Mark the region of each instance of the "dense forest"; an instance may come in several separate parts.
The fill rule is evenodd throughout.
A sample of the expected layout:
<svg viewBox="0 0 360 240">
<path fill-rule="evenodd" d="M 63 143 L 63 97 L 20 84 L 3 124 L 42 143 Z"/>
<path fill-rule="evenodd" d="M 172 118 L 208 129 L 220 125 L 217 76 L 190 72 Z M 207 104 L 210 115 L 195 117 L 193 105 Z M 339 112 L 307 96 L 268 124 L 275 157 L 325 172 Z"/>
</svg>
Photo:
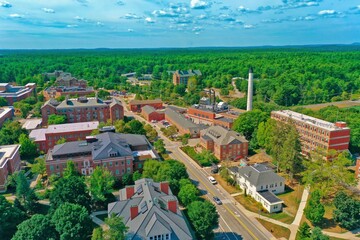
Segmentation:
<svg viewBox="0 0 360 240">
<path fill-rule="evenodd" d="M 112 50 L 108 49 L 88 50 L 8 51 L 0 51 L 0 82 L 15 82 L 20 85 L 35 81 L 41 89 L 47 80 L 40 74 L 57 70 L 68 71 L 78 78 L 83 78 L 96 88 L 117 89 L 124 89 L 154 97 L 160 96 L 170 98 L 185 94 L 185 89 L 180 87 L 175 88 L 171 83 L 171 77 L 167 72 L 179 69 L 199 69 L 204 74 L 196 83 L 199 89 L 206 87 L 211 87 L 225 89 L 232 89 L 231 81 L 232 77 L 241 77 L 235 83 L 242 91 L 246 90 L 247 81 L 241 78 L 246 78 L 250 66 L 254 67 L 255 87 L 257 99 L 267 102 L 272 102 L 284 106 L 290 106 L 339 100 L 348 99 L 360 90 L 360 47 L 354 46 L 331 46 L 326 47 L 280 48 L 258 48 L 162 49 Z M 130 86 L 120 74 L 136 71 L 138 75 L 152 73 L 155 79 L 150 87 L 143 89 Z M 198 97 L 193 98 L 189 103 L 198 101 Z"/>
</svg>

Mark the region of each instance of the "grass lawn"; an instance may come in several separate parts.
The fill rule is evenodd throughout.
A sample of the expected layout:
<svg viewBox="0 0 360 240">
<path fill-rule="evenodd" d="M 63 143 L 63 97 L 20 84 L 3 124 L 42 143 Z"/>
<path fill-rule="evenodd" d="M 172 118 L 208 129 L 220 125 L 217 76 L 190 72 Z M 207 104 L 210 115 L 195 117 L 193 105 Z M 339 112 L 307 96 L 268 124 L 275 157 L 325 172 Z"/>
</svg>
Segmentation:
<svg viewBox="0 0 360 240">
<path fill-rule="evenodd" d="M 102 215 L 97 215 L 96 217 L 103 221 L 105 221 L 105 218 L 109 217 L 108 216 L 108 214 L 100 214 Z"/>
<path fill-rule="evenodd" d="M 289 239 L 291 232 L 290 230 L 282 226 L 277 225 L 266 221 L 258 218 L 256 219 L 269 231 L 277 238 L 284 238 Z"/>
<path fill-rule="evenodd" d="M 264 210 L 261 204 L 256 201 L 252 198 L 248 196 L 242 195 L 240 195 L 235 197 L 236 201 L 237 201 L 248 210 L 257 213 L 259 213 L 259 209 L 261 210 L 260 213 L 263 217 L 264 216 L 280 221 L 284 223 L 291 224 L 295 218 L 291 216 L 284 212 L 274 213 L 269 213 Z"/>
<path fill-rule="evenodd" d="M 240 193 L 242 191 L 236 188 L 236 187 L 229 184 L 220 176 L 221 175 L 216 174 L 211 175 L 215 178 L 219 185 L 220 184 L 228 193 L 232 194 L 236 193 Z"/>
<path fill-rule="evenodd" d="M 286 185 L 285 189 L 285 193 L 277 195 L 278 197 L 284 201 L 284 207 L 283 211 L 287 213 L 294 219 L 298 210 L 304 188 L 304 186 L 302 185 L 297 184 L 297 185 L 291 188 Z"/>
</svg>

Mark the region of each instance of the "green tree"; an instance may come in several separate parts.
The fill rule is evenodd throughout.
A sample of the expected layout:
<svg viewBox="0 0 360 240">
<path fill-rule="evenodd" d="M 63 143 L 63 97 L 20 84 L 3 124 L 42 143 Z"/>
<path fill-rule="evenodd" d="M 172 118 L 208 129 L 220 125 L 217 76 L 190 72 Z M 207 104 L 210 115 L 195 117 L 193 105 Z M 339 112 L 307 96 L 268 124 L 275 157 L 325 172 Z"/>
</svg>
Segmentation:
<svg viewBox="0 0 360 240">
<path fill-rule="evenodd" d="M 105 219 L 105 225 L 106 223 L 109 227 L 103 234 L 105 238 L 105 239 L 124 240 L 126 237 L 126 233 L 128 229 L 124 223 L 123 220 L 123 218 L 115 215 L 116 214 L 112 214 L 110 217 Z"/>
<path fill-rule="evenodd" d="M 50 195 L 50 205 L 52 211 L 56 210 L 60 206 L 65 203 L 71 203 L 78 204 L 85 207 L 86 209 L 90 210 L 91 203 L 91 199 L 89 194 L 85 183 L 83 178 L 78 176 L 70 176 L 66 178 L 60 178 L 56 183 Z"/>
<path fill-rule="evenodd" d="M 105 203 L 109 202 L 107 200 L 110 194 L 112 194 L 112 188 L 115 182 L 115 178 L 112 176 L 111 172 L 106 169 L 102 167 L 96 167 L 94 171 L 90 177 L 88 178 L 89 188 L 90 194 L 93 200 L 94 201 L 100 203 Z M 113 200 L 113 198 L 112 198 L 108 200 Z"/>
<path fill-rule="evenodd" d="M 13 236 L 16 231 L 16 229 L 17 225 L 24 221 L 26 218 L 26 214 L 22 211 L 19 209 L 13 206 L 6 200 L 4 196 L 0 195 L 0 239 L 8 240 L 9 239 Z"/>
<path fill-rule="evenodd" d="M 189 93 L 194 93 L 196 91 L 198 83 L 196 77 L 191 77 L 188 79 L 187 88 Z"/>
<path fill-rule="evenodd" d="M 59 238 L 57 233 L 53 225 L 49 220 L 48 217 L 40 214 L 35 214 L 29 219 L 25 221 L 18 225 L 18 229 L 12 240 L 22 240 L 27 239 L 31 240 L 42 239 L 51 239 L 55 240 Z"/>
<path fill-rule="evenodd" d="M 39 174 L 41 177 L 46 174 L 46 166 L 44 157 L 40 157 L 35 159 L 33 164 L 31 166 L 31 171 L 36 174 Z"/>
<path fill-rule="evenodd" d="M 159 169 L 162 163 L 156 160 L 146 160 L 144 164 L 143 171 L 143 178 L 153 178 L 156 182 L 155 176 L 156 178 Z"/>
<path fill-rule="evenodd" d="M 192 184 L 187 184 L 185 185 L 180 187 L 180 190 L 178 194 L 178 197 L 181 202 L 184 206 L 187 206 L 198 199 L 199 190 Z"/>
<path fill-rule="evenodd" d="M 63 137 L 59 139 L 56 143 L 57 145 L 61 144 L 66 143 L 66 139 Z"/>
<path fill-rule="evenodd" d="M 3 145 L 9 145 L 14 144 L 19 142 L 19 138 L 21 134 L 27 134 L 27 132 L 25 128 L 24 130 L 18 121 L 6 121 L 3 125 L 0 130 L 0 144 Z"/>
<path fill-rule="evenodd" d="M 29 182 L 28 181 L 23 171 L 21 171 L 17 174 L 16 183 L 16 197 L 21 201 L 19 202 L 24 203 L 26 198 L 30 192 L 31 191 Z"/>
<path fill-rule="evenodd" d="M 242 134 L 246 137 L 247 140 L 251 140 L 251 138 L 252 134 L 261 122 L 265 122 L 267 120 L 268 116 L 265 112 L 263 112 L 260 110 L 254 109 L 256 110 L 249 111 L 242 114 L 235 120 L 232 129 Z"/>
<path fill-rule="evenodd" d="M 73 176 L 79 176 L 79 174 L 75 166 L 75 163 L 72 161 L 67 161 L 66 165 L 67 165 L 64 171 L 63 172 L 63 177 L 66 178 Z"/>
<path fill-rule="evenodd" d="M 148 140 L 152 142 L 155 141 L 158 136 L 158 133 L 157 132 L 151 125 L 147 124 L 144 127 L 145 132 L 146 130 L 146 136 L 148 139 Z"/>
<path fill-rule="evenodd" d="M 325 153 L 318 149 L 318 150 L 311 153 L 311 160 L 303 162 L 306 168 L 306 170 L 302 173 L 303 177 L 303 181 L 313 189 L 319 189 L 322 196 L 326 196 L 339 190 L 355 184 L 355 179 L 353 173 L 349 171 L 347 167 L 351 165 L 351 161 L 349 158 L 348 153 L 344 152 L 337 153 L 333 151 L 329 151 L 329 155 L 336 156 L 330 161 L 324 160 Z"/>
<path fill-rule="evenodd" d="M 297 240 L 301 240 L 308 239 L 311 235 L 311 229 L 309 225 L 305 222 L 303 223 L 302 223 L 298 229 L 298 232 L 296 238 Z"/>
<path fill-rule="evenodd" d="M 128 173 L 124 173 L 126 174 L 123 174 L 122 179 L 122 184 L 126 186 L 128 185 L 132 185 L 134 183 L 133 181 L 132 174 Z"/>
<path fill-rule="evenodd" d="M 91 240 L 105 240 L 103 236 L 103 232 L 104 232 L 102 228 L 100 227 L 96 227 L 98 228 L 94 228 L 92 233 L 92 237 Z"/>
<path fill-rule="evenodd" d="M 325 208 L 324 207 L 321 203 L 320 201 L 321 197 L 320 192 L 319 190 L 315 190 L 310 194 L 310 198 L 308 203 L 304 210 L 305 216 L 306 216 L 308 220 L 310 220 L 312 224 L 319 224 L 322 220 L 325 212 Z"/>
<path fill-rule="evenodd" d="M 140 121 L 133 119 L 125 124 L 124 129 L 124 133 L 128 133 L 135 134 L 145 135 L 146 133 L 146 132 L 143 125 Z"/>
<path fill-rule="evenodd" d="M 92 222 L 89 216 L 89 214 L 86 208 L 80 205 L 76 204 L 69 203 L 65 203 L 60 206 L 56 210 L 52 216 L 51 221 L 54 225 L 56 230 L 60 235 L 60 240 L 69 240 L 67 239 L 80 240 L 87 239 L 91 236 L 92 228 Z"/>
<path fill-rule="evenodd" d="M 343 228 L 351 230 L 359 227 L 360 225 L 360 201 L 356 199 L 349 196 L 343 192 L 342 191 L 337 193 L 334 200 L 334 204 L 336 209 L 333 212 L 333 216 L 335 221 Z"/>
<path fill-rule="evenodd" d="M 161 154 L 165 154 L 166 152 L 164 141 L 162 139 L 158 139 L 158 140 L 154 142 L 154 146 L 155 150 Z"/>
<path fill-rule="evenodd" d="M 58 124 L 62 124 L 66 123 L 67 120 L 65 115 L 60 115 L 52 114 L 48 116 L 48 125 Z"/>
<path fill-rule="evenodd" d="M 191 222 L 194 227 L 195 230 L 200 239 L 210 239 L 213 235 L 213 228 L 218 224 L 218 220 L 219 216 L 216 210 L 215 206 L 208 201 L 195 201 L 188 205 L 188 215 Z"/>
<path fill-rule="evenodd" d="M 172 137 L 177 134 L 177 130 L 176 126 L 172 125 L 170 127 L 166 128 L 164 128 L 163 132 L 166 137 Z"/>
<path fill-rule="evenodd" d="M 21 134 L 19 138 L 19 143 L 21 146 L 20 150 L 20 154 L 22 158 L 31 158 L 37 156 L 38 156 L 37 146 L 34 141 L 30 140 L 28 136 L 25 134 Z"/>
<path fill-rule="evenodd" d="M 0 97 L 0 107 L 7 106 L 8 105 L 7 101 L 4 97 Z"/>
<path fill-rule="evenodd" d="M 110 93 L 109 92 L 102 89 L 101 88 L 98 92 L 98 97 L 101 99 L 107 99 L 110 95 Z"/>
<path fill-rule="evenodd" d="M 132 174 L 132 178 L 133 182 L 134 182 L 142 178 L 142 174 L 138 171 L 136 171 Z"/>
<path fill-rule="evenodd" d="M 312 231 L 310 239 L 313 240 L 329 240 L 329 237 L 328 236 L 323 234 L 321 228 L 317 227 L 316 227 L 312 229 Z"/>
</svg>

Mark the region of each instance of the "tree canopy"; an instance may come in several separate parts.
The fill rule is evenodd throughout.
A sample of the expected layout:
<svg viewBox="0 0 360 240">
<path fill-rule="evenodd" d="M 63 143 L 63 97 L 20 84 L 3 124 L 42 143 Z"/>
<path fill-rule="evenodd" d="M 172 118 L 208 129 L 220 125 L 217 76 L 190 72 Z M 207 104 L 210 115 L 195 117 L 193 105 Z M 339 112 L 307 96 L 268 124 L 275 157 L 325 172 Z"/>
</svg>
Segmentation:
<svg viewBox="0 0 360 240">
<path fill-rule="evenodd" d="M 67 123 L 66 122 L 66 116 L 64 115 L 60 115 L 52 114 L 48 116 L 48 125 L 59 124 Z"/>
<path fill-rule="evenodd" d="M 334 200 L 334 204 L 336 209 L 333 212 L 333 216 L 335 221 L 338 222 L 341 227 L 351 230 L 359 227 L 360 225 L 360 200 L 358 200 L 349 196 L 345 193 L 341 191 L 337 193 Z"/>
</svg>

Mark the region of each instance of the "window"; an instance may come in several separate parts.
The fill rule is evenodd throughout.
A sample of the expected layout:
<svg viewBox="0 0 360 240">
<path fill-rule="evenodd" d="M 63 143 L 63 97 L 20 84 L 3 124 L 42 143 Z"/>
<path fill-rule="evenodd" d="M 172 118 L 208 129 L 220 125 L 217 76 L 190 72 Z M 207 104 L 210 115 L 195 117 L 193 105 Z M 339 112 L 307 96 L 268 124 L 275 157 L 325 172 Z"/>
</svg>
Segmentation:
<svg viewBox="0 0 360 240">
<path fill-rule="evenodd" d="M 280 186 L 282 186 L 282 182 L 280 182 Z"/>
<path fill-rule="evenodd" d="M 142 168 L 142 164 L 140 162 L 138 165 L 138 168 Z"/>
<path fill-rule="evenodd" d="M 108 165 L 105 163 L 103 163 L 103 166 L 106 167 Z"/>
<path fill-rule="evenodd" d="M 54 166 L 52 165 L 50 165 L 50 171 L 54 171 Z"/>
<path fill-rule="evenodd" d="M 127 169 L 127 173 L 130 173 L 131 172 L 131 168 L 129 166 Z"/>
<path fill-rule="evenodd" d="M 112 167 L 113 163 L 112 165 L 112 162 L 109 162 L 109 167 Z"/>
<path fill-rule="evenodd" d="M 115 165 L 118 166 L 118 162 L 116 160 Z"/>
<path fill-rule="evenodd" d="M 131 160 L 127 160 L 127 165 L 130 165 L 131 164 Z"/>
<path fill-rule="evenodd" d="M 117 168 L 116 170 L 116 175 L 119 175 L 120 173 L 120 172 Z"/>
<path fill-rule="evenodd" d="M 261 190 L 263 190 L 263 186 L 261 186 Z"/>
</svg>

